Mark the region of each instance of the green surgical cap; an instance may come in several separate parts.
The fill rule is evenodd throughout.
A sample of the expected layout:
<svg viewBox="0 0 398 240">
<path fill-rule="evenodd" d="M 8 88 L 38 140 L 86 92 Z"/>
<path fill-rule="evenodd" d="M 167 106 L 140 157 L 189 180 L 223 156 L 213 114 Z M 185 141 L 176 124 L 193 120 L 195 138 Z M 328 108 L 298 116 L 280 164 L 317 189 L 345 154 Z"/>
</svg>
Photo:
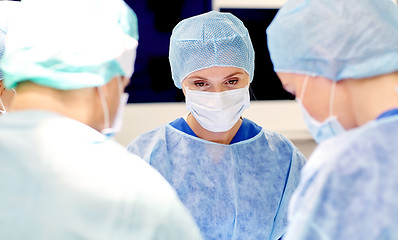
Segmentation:
<svg viewBox="0 0 398 240">
<path fill-rule="evenodd" d="M 7 88 L 13 88 L 20 82 L 28 80 L 40 85 L 63 90 L 67 90 L 100 86 L 105 84 L 118 74 L 129 78 L 132 75 L 138 42 L 138 34 L 137 17 L 123 0 L 25 0 L 20 4 L 21 10 L 19 16 L 9 24 L 8 28 L 5 53 L 1 65 L 4 75 L 4 83 Z"/>
</svg>

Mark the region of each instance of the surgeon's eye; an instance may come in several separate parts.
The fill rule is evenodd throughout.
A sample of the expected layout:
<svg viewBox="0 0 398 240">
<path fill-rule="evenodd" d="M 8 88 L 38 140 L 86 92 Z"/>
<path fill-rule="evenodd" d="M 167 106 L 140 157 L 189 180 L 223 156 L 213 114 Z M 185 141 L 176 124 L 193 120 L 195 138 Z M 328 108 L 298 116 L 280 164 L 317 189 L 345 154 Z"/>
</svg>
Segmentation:
<svg viewBox="0 0 398 240">
<path fill-rule="evenodd" d="M 193 83 L 196 85 L 194 86 L 199 87 L 203 87 L 208 85 L 209 84 L 203 81 L 197 81 Z"/>
<path fill-rule="evenodd" d="M 239 82 L 238 81 L 237 79 L 230 79 L 232 80 L 228 80 L 227 79 L 226 84 L 231 85 L 235 85 Z"/>
</svg>

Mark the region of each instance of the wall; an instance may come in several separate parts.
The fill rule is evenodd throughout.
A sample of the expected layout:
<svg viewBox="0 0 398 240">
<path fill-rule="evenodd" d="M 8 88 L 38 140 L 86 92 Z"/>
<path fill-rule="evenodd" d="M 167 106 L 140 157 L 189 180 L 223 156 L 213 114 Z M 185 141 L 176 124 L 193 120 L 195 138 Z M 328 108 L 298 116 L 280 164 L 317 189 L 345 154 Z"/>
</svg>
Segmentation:
<svg viewBox="0 0 398 240">
<path fill-rule="evenodd" d="M 303 153 L 308 158 L 312 152 L 316 145 L 308 131 L 303 120 L 299 107 L 295 101 L 285 100 L 279 101 L 252 101 L 250 107 L 245 111 L 244 116 L 266 129 L 278 132 L 290 139 Z M 121 132 L 115 136 L 115 140 L 125 146 L 133 139 L 140 134 L 172 121 L 177 118 L 183 116 L 188 113 L 185 109 L 185 103 L 182 102 L 178 103 L 151 103 L 129 104 L 126 106 L 124 118 L 124 125 Z"/>
</svg>

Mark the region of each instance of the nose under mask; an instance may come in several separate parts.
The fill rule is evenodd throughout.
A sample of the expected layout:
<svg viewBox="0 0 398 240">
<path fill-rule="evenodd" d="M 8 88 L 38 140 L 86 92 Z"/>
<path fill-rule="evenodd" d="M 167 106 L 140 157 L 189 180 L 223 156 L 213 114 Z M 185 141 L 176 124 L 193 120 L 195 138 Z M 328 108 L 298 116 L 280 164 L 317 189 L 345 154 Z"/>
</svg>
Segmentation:
<svg viewBox="0 0 398 240">
<path fill-rule="evenodd" d="M 249 86 L 248 85 L 242 88 L 220 92 L 211 92 L 190 90 L 185 86 L 186 94 L 186 108 L 192 114 L 202 127 L 211 132 L 224 132 L 230 130 L 237 122 L 242 115 L 245 109 L 250 106 Z"/>
<path fill-rule="evenodd" d="M 325 121 L 321 122 L 312 117 L 302 103 L 308 81 L 309 76 L 306 76 L 306 79 L 304 80 L 302 93 L 301 94 L 301 98 L 295 98 L 299 105 L 303 114 L 303 117 L 308 129 L 316 142 L 319 144 L 325 140 L 342 133 L 346 131 L 335 115 L 333 115 L 333 107 L 334 97 L 336 82 L 333 82 L 329 102 L 330 100 L 329 107 L 329 116 Z"/>
</svg>

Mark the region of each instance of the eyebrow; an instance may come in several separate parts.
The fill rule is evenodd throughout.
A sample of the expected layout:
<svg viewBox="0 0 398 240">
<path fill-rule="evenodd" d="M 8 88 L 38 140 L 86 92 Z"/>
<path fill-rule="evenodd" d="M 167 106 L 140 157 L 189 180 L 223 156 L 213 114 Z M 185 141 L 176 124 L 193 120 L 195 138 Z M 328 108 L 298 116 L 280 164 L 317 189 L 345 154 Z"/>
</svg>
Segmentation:
<svg viewBox="0 0 398 240">
<path fill-rule="evenodd" d="M 192 76 L 191 76 L 187 79 L 194 79 L 203 80 L 207 80 L 207 79 L 200 76 L 194 75 Z"/>
<path fill-rule="evenodd" d="M 229 75 L 226 77 L 224 78 L 226 79 L 230 78 L 236 75 L 243 75 L 244 73 L 240 71 L 233 73 Z"/>
<path fill-rule="evenodd" d="M 232 77 L 236 75 L 243 75 L 244 73 L 245 72 L 237 71 L 239 72 L 235 72 L 225 77 L 224 79 L 227 79 Z M 207 80 L 207 78 L 203 78 L 203 77 L 196 75 L 192 75 L 194 76 L 189 77 L 189 79 L 194 79 L 203 80 Z"/>
</svg>

